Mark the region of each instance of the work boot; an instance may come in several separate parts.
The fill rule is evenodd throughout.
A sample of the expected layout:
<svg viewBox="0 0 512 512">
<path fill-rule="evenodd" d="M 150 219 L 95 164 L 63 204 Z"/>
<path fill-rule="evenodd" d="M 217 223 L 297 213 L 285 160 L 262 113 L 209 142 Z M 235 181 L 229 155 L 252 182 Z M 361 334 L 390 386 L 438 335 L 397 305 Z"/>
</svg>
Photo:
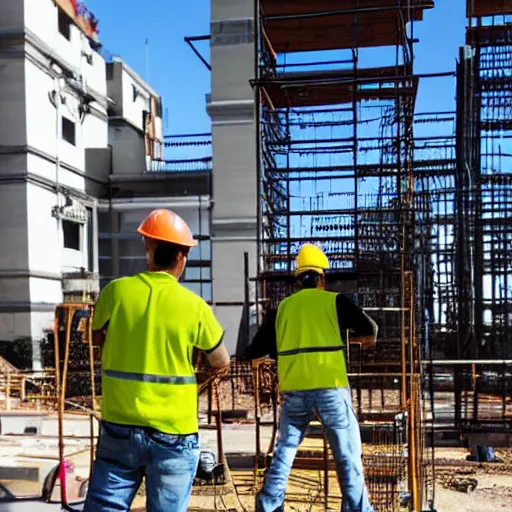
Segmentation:
<svg viewBox="0 0 512 512">
<path fill-rule="evenodd" d="M 261 512 L 261 506 L 259 506 L 258 499 L 258 497 L 260 493 L 258 492 L 255 497 L 255 511 L 257 512 Z M 284 505 L 274 509 L 274 511 L 272 512 L 284 512 Z"/>
</svg>

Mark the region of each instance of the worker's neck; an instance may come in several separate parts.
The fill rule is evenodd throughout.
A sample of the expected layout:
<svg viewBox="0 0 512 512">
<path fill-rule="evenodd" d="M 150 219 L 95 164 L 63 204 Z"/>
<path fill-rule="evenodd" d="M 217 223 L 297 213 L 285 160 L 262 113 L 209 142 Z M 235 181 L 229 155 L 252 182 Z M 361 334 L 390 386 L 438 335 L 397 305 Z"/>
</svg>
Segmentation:
<svg viewBox="0 0 512 512">
<path fill-rule="evenodd" d="M 321 290 L 325 290 L 325 287 L 323 283 L 321 284 L 316 285 L 318 286 L 311 287 L 307 287 L 299 288 L 302 290 L 314 290 L 312 289 Z"/>
<path fill-rule="evenodd" d="M 180 275 L 179 271 L 176 267 L 172 268 L 167 268 L 159 267 L 153 264 L 149 264 L 148 267 L 148 271 L 151 272 L 161 272 L 166 273 L 171 275 L 177 279 L 179 279 Z"/>
</svg>

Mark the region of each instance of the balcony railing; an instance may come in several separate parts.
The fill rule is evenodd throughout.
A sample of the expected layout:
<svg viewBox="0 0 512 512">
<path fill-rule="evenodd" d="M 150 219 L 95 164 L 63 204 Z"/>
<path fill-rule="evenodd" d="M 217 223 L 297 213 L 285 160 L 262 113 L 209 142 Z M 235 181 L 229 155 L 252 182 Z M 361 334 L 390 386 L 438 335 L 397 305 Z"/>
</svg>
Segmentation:
<svg viewBox="0 0 512 512">
<path fill-rule="evenodd" d="M 183 134 L 172 134 L 164 136 L 165 159 L 155 159 L 149 168 L 149 172 L 178 172 L 182 173 L 191 172 L 208 172 L 212 170 L 212 153 L 211 149 L 212 143 L 211 133 L 187 133 Z"/>
<path fill-rule="evenodd" d="M 152 161 L 148 172 L 162 172 L 166 173 L 175 172 L 203 172 L 212 170 L 212 156 L 193 159 L 182 159 L 168 160 Z"/>
</svg>

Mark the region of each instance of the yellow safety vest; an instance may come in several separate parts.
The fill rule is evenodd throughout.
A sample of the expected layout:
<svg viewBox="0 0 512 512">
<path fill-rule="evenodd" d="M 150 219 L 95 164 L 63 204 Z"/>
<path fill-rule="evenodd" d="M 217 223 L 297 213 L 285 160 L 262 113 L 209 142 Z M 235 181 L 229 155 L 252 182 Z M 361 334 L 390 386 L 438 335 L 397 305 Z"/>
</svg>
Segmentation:
<svg viewBox="0 0 512 512">
<path fill-rule="evenodd" d="M 197 407 L 197 387 L 192 360 L 193 347 L 207 351 L 216 347 L 222 339 L 223 331 L 210 308 L 205 301 L 179 284 L 173 276 L 162 272 L 145 272 L 136 276 L 119 279 L 110 283 L 102 292 L 96 305 L 93 322 L 93 330 L 100 330 L 108 323 L 108 330 L 102 354 L 102 416 L 104 420 L 119 424 L 148 427 L 170 434 L 191 434 L 198 431 Z"/>
<path fill-rule="evenodd" d="M 315 289 L 305 289 L 294 294 L 281 302 L 278 309 L 276 323 L 279 386 L 281 391 L 292 391 L 348 387 L 348 382 L 343 343 L 340 331 L 336 306 L 336 293 Z"/>
</svg>

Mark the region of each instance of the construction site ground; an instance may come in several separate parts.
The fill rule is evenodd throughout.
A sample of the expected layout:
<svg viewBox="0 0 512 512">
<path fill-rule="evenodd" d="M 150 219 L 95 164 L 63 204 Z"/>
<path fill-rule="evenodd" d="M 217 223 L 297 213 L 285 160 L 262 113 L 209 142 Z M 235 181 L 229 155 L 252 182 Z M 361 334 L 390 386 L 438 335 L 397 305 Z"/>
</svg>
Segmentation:
<svg viewBox="0 0 512 512">
<path fill-rule="evenodd" d="M 497 455 L 503 459 L 503 463 L 483 464 L 466 461 L 467 451 L 461 448 L 437 448 L 436 453 L 436 467 L 435 505 L 438 512 L 489 512 L 512 510 L 512 450 L 498 450 Z M 0 498 L 33 496 L 40 495 L 44 479 L 58 461 L 57 418 L 51 414 L 43 418 L 40 435 L 0 435 Z M 237 461 L 237 467 L 247 465 L 244 469 L 230 469 L 226 485 L 216 486 L 196 486 L 189 506 L 191 511 L 238 510 L 254 510 L 254 494 L 261 483 L 261 474 L 256 478 L 251 466 L 255 449 L 254 424 L 225 424 L 223 437 L 225 454 L 228 460 Z M 66 456 L 74 465 L 74 472 L 68 484 L 68 493 L 71 497 L 76 494 L 80 484 L 89 475 L 90 459 L 88 435 L 90 427 L 87 417 L 73 415 L 66 418 Z M 323 475 L 321 471 L 293 470 L 287 491 L 287 510 L 306 511 L 326 510 L 323 491 Z M 3 502 L 0 506 L 0 510 L 8 512 L 21 512 L 25 510 L 59 510 L 58 504 L 47 506 L 42 503 L 10 504 Z M 339 510 L 339 489 L 334 472 L 329 474 L 329 498 L 327 510 Z M 216 430 L 202 428 L 200 433 L 202 448 L 216 451 Z M 143 486 L 137 497 L 132 510 L 143 510 L 145 498 Z M 307 439 L 305 448 L 318 451 L 321 447 L 321 440 Z M 270 428 L 262 428 L 262 445 L 265 449 L 269 444 L 271 432 Z M 58 503 L 60 491 L 57 485 L 53 497 Z"/>
</svg>

